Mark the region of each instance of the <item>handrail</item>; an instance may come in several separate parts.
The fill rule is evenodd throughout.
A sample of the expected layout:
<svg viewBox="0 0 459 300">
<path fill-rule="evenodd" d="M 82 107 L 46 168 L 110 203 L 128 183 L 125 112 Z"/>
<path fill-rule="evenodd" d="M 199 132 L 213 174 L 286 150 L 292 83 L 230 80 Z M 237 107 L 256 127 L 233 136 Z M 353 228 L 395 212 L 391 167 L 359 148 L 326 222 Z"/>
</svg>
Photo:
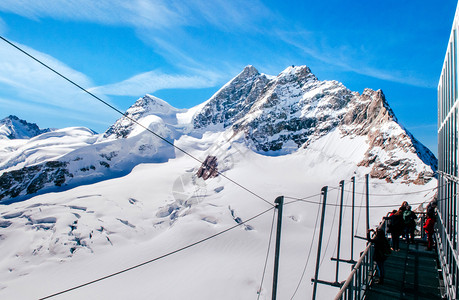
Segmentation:
<svg viewBox="0 0 459 300">
<path fill-rule="evenodd" d="M 349 275 L 338 293 L 333 300 L 350 299 L 363 299 L 365 295 L 366 289 L 371 283 L 372 275 L 369 274 L 370 271 L 373 272 L 373 260 L 371 248 L 374 244 L 370 242 L 362 253 L 359 259 L 355 265 L 352 269 Z M 386 215 L 378 226 L 378 229 L 383 229 L 385 232 L 385 228 L 388 217 Z M 420 232 L 422 237 L 423 229 L 423 218 L 421 218 L 420 223 Z M 368 274 L 362 274 L 362 265 L 371 267 L 364 271 Z M 422 215 L 426 213 L 420 212 L 415 214 Z M 457 258 L 455 255 L 455 261 Z"/>
<path fill-rule="evenodd" d="M 373 273 L 373 269 L 365 270 L 363 273 L 361 271 L 362 267 L 373 267 L 373 258 L 371 250 L 373 243 L 369 242 L 367 246 L 363 252 L 362 252 L 360 257 L 356 264 L 352 269 L 350 274 L 347 278 L 337 295 L 335 296 L 334 300 L 347 299 L 352 299 L 357 298 L 354 296 L 363 296 L 358 299 L 362 299 L 366 292 L 361 293 L 361 287 L 370 283 L 372 278 L 368 271 L 371 270 Z M 377 228 L 385 230 L 387 220 L 385 217 L 380 223 Z M 348 294 L 344 293 L 348 291 Z M 365 260 L 368 258 L 368 261 Z M 356 282 L 354 286 L 354 282 Z"/>
<path fill-rule="evenodd" d="M 338 293 L 335 297 L 334 300 L 338 300 L 342 299 L 344 293 L 348 288 L 354 279 L 354 275 L 356 274 L 358 270 L 361 266 L 364 261 L 364 260 L 372 246 L 372 243 L 369 243 L 363 252 L 356 264 L 353 268 L 350 274 L 346 280 Z"/>
</svg>

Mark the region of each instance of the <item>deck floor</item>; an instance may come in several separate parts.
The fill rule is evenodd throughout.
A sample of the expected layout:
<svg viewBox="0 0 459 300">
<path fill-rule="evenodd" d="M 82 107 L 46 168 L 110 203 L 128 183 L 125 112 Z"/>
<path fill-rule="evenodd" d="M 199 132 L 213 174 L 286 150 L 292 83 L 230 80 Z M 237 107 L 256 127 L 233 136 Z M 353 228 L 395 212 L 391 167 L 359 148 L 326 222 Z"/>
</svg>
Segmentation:
<svg viewBox="0 0 459 300">
<path fill-rule="evenodd" d="M 389 258 L 385 261 L 385 269 L 386 273 L 383 285 L 374 282 L 367 293 L 367 299 L 371 300 L 386 299 L 412 299 L 427 300 L 442 299 L 440 292 L 440 284 L 435 251 L 426 251 L 426 245 L 419 241 L 414 244 L 407 244 L 403 241 L 399 241 L 401 250 L 398 252 L 393 251 Z"/>
</svg>

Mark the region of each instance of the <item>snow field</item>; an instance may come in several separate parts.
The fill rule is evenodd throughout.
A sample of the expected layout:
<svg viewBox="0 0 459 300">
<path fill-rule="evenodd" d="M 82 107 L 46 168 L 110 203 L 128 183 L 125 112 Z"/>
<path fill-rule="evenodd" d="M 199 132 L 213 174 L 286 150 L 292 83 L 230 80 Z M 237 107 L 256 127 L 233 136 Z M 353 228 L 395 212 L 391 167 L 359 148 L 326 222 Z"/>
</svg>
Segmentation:
<svg viewBox="0 0 459 300">
<path fill-rule="evenodd" d="M 46 296 L 150 260 L 210 236 L 248 219 L 269 208 L 269 204 L 238 187 L 221 176 L 204 181 L 194 176 L 201 164 L 179 152 L 171 154 L 166 146 L 158 151 L 171 159 L 168 161 L 138 165 L 126 176 L 83 186 L 62 192 L 40 195 L 26 201 L 0 207 L 0 299 L 33 299 Z M 336 249 L 339 195 L 337 188 L 340 180 L 346 179 L 344 202 L 350 204 L 350 178 L 356 175 L 356 205 L 364 205 L 364 176 L 370 169 L 356 166 L 355 161 L 361 160 L 368 146 L 362 137 L 343 137 L 335 130 L 303 149 L 289 155 L 270 157 L 254 153 L 238 142 L 226 143 L 225 133 L 208 133 L 200 139 L 184 136 L 175 143 L 201 160 L 216 153 L 219 160 L 219 170 L 271 203 L 280 195 L 285 195 L 278 291 L 278 299 L 290 299 L 299 281 L 310 249 L 312 249 L 304 277 L 295 299 L 310 297 L 312 289 L 310 279 L 314 273 L 318 228 L 313 236 L 320 199 L 320 188 L 329 185 L 328 203 L 336 206 L 327 206 L 320 279 L 334 281 L 335 262 L 329 261 Z M 203 243 L 130 271 L 56 297 L 54 299 L 254 299 L 260 284 L 273 215 L 272 210 L 255 220 Z M 434 194 L 427 192 L 405 195 L 401 193 L 434 189 L 437 183 L 433 180 L 424 186 L 410 185 L 370 180 L 370 205 L 387 205 L 370 209 L 370 223 L 373 228 L 388 211 L 399 206 L 403 200 L 413 203 L 429 201 Z M 345 208 L 343 216 L 341 257 L 350 258 L 350 208 Z M 271 299 L 271 293 L 274 245 L 273 236 L 265 279 L 261 292 L 261 299 Z M 356 207 L 356 235 L 365 236 L 365 210 Z M 338 292 L 336 288 L 320 285 L 318 291 L 318 299 L 329 299 Z M 347 277 L 350 267 L 341 263 L 339 281 Z M 364 242 L 356 239 L 354 260 L 364 246 Z M 309 203 L 294 199 L 308 197 Z"/>
</svg>

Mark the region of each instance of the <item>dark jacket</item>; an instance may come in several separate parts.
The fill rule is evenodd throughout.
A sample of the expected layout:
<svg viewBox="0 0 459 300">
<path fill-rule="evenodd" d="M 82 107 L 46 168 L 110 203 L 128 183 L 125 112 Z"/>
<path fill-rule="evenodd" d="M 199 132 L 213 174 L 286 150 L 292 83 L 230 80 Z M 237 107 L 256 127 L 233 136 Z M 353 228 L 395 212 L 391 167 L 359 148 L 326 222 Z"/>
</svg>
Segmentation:
<svg viewBox="0 0 459 300">
<path fill-rule="evenodd" d="M 404 224 L 403 219 L 403 212 L 399 210 L 394 214 L 389 217 L 390 219 L 389 228 L 389 232 L 393 233 L 400 233 L 403 229 Z"/>
<path fill-rule="evenodd" d="M 405 226 L 414 227 L 415 225 L 415 221 L 417 218 L 416 214 L 412 211 L 411 210 L 407 210 L 403 213 L 403 217 Z"/>
<path fill-rule="evenodd" d="M 367 233 L 367 240 L 372 243 L 373 243 L 374 247 L 374 255 L 373 257 L 375 261 L 382 261 L 386 260 L 389 255 L 390 255 L 391 251 L 389 243 L 384 233 L 384 231 L 377 231 L 377 232 L 373 238 L 370 237 L 370 232 Z"/>
</svg>

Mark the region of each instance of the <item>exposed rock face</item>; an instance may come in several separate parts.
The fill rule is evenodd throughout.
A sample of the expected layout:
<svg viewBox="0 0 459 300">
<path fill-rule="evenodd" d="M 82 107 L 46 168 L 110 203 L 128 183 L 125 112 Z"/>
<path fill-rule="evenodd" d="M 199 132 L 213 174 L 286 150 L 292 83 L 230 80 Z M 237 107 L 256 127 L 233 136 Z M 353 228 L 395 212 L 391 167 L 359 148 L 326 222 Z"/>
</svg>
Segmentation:
<svg viewBox="0 0 459 300">
<path fill-rule="evenodd" d="M 215 156 L 207 156 L 207 157 L 199 169 L 196 174 L 198 178 L 202 178 L 205 180 L 218 176 L 218 168 L 217 157 Z"/>
<path fill-rule="evenodd" d="M 66 169 L 68 163 L 57 161 L 49 161 L 43 164 L 29 167 L 25 167 L 19 170 L 3 173 L 0 177 L 0 200 L 6 197 L 13 198 L 19 196 L 25 189 L 27 194 L 31 194 L 35 193 L 41 189 L 47 184 L 51 184 L 58 187 L 62 185 L 67 181 L 65 180 L 74 176 Z"/>
<path fill-rule="evenodd" d="M 9 139 L 28 139 L 49 131 L 51 129 L 40 129 L 37 125 L 33 123 L 29 123 L 24 120 L 20 119 L 15 116 L 11 115 L 8 117 L 0 120 L 0 138 L 5 137 Z"/>
<path fill-rule="evenodd" d="M 313 75 L 307 67 L 289 68 L 269 82 L 248 113 L 233 126 L 236 132 L 243 131 L 247 139 L 251 141 L 257 151 L 267 152 L 280 150 L 284 148 L 291 152 L 288 148 L 296 149 L 313 139 L 317 139 L 331 130 L 338 125 L 343 114 L 343 109 L 349 101 L 352 94 L 343 85 L 336 82 L 321 82 Z"/>
<path fill-rule="evenodd" d="M 362 95 L 355 98 L 350 107 L 343 120 L 342 130 L 345 134 L 368 135 L 369 148 L 363 160 L 357 165 L 362 166 L 371 167 L 370 177 L 384 179 L 389 182 L 400 179 L 407 183 L 423 184 L 434 178 L 434 173 L 437 168 L 437 160 L 431 152 L 398 124 L 395 116 L 388 104 L 382 91 L 374 91 L 366 88 Z M 400 151 L 404 153 L 411 153 L 421 159 L 424 163 L 432 168 L 431 172 L 419 172 L 416 179 L 412 179 L 410 175 L 417 172 L 417 166 L 409 159 L 404 156 L 400 156 Z"/>
<path fill-rule="evenodd" d="M 374 178 L 384 179 L 390 182 L 403 178 L 403 182 L 421 184 L 432 179 L 437 168 L 437 161 L 433 154 L 408 132 L 400 126 L 382 91 L 367 89 L 361 94 L 352 92 L 336 81 L 319 81 L 306 66 L 290 67 L 274 78 L 268 78 L 249 66 L 208 101 L 205 107 L 194 117 L 194 127 L 200 129 L 221 124 L 224 129 L 232 125 L 235 136 L 241 132 L 254 150 L 262 154 L 287 154 L 295 151 L 300 147 L 306 147 L 312 142 L 336 129 L 344 135 L 368 137 L 368 150 L 359 166 L 371 167 L 370 175 Z M 432 170 L 419 172 L 413 160 L 400 153 L 411 154 L 418 157 Z M 412 174 L 416 174 L 414 180 Z"/>
<path fill-rule="evenodd" d="M 342 128 L 343 132 L 361 135 L 368 134 L 371 130 L 379 125 L 379 126 L 388 121 L 398 122 L 393 112 L 389 106 L 382 91 L 381 90 L 375 91 L 369 89 L 365 89 L 361 96 L 356 92 L 349 105 L 348 110 L 344 116 L 342 124 L 343 124 Z"/>
<path fill-rule="evenodd" d="M 222 124 L 224 128 L 233 125 L 238 120 L 248 113 L 254 103 L 262 92 L 268 82 L 267 76 L 261 74 L 252 66 L 248 66 L 236 77 L 217 92 L 200 111 L 195 116 L 193 120 L 194 128 L 201 128 L 212 125 Z"/>
<path fill-rule="evenodd" d="M 247 140 L 251 141 L 256 151 L 265 152 L 280 150 L 293 143 L 296 149 L 312 138 L 317 138 L 325 134 L 338 125 L 344 113 L 343 109 L 350 100 L 353 94 L 340 83 L 333 81 L 319 81 L 307 66 L 295 67 L 290 67 L 276 77 L 268 79 L 266 75 L 261 75 L 254 67 L 249 66 L 211 98 L 205 106 L 194 118 L 194 128 L 201 128 L 211 125 L 222 124 L 224 128 L 232 125 L 235 132 L 244 132 Z"/>
</svg>

